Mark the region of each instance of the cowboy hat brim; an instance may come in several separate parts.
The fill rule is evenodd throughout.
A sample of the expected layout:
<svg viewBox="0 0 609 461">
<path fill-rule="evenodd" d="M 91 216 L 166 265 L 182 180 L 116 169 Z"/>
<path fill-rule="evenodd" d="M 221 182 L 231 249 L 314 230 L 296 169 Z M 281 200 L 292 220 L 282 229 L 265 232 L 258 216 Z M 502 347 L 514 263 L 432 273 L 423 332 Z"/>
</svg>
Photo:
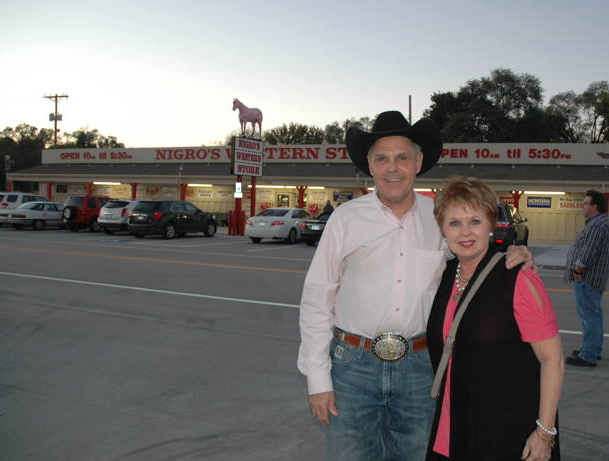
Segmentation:
<svg viewBox="0 0 609 461">
<path fill-rule="evenodd" d="M 421 168 L 417 176 L 422 175 L 436 164 L 440 156 L 442 148 L 442 143 L 440 130 L 432 120 L 426 119 L 422 119 L 410 126 L 404 118 L 405 126 L 401 128 L 368 132 L 356 127 L 349 127 L 346 134 L 346 144 L 349 156 L 358 169 L 370 176 L 371 176 L 368 163 L 368 151 L 375 141 L 381 138 L 389 136 L 404 136 L 420 146 L 423 156 L 423 160 Z"/>
</svg>

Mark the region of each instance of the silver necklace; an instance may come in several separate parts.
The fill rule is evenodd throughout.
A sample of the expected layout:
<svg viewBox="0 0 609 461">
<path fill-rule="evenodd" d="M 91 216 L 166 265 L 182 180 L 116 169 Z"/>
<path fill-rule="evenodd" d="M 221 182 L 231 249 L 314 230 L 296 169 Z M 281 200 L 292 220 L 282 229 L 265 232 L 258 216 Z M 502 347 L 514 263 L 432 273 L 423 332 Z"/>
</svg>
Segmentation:
<svg viewBox="0 0 609 461">
<path fill-rule="evenodd" d="M 458 302 L 461 297 L 463 292 L 467 286 L 470 279 L 463 279 L 461 272 L 461 265 L 462 264 L 458 263 L 456 271 L 455 279 L 455 283 L 457 287 L 457 293 L 454 293 L 453 300 Z"/>
</svg>

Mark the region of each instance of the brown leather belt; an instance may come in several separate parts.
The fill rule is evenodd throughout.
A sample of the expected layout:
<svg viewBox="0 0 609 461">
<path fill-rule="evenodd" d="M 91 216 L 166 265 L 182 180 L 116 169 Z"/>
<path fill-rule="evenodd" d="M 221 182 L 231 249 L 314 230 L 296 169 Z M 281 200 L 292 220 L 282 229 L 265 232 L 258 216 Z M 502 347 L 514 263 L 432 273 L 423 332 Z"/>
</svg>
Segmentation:
<svg viewBox="0 0 609 461">
<path fill-rule="evenodd" d="M 361 343 L 362 338 L 365 338 L 364 345 L 364 350 L 369 351 L 371 350 L 371 346 L 374 340 L 369 338 L 354 334 L 346 332 L 337 327 L 334 327 L 334 335 L 335 339 L 342 341 L 350 345 L 355 347 L 359 347 Z M 419 337 L 411 339 L 412 345 L 412 351 L 417 351 L 425 349 L 428 347 L 427 339 L 426 336 L 419 336 Z"/>
</svg>

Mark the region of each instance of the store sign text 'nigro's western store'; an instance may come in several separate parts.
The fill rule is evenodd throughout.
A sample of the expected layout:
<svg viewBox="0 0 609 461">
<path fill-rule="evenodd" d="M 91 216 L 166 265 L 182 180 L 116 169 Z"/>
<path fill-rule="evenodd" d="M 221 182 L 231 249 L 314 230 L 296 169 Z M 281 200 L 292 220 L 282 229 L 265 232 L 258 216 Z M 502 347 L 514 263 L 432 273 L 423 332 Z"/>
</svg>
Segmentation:
<svg viewBox="0 0 609 461">
<path fill-rule="evenodd" d="M 453 144 L 444 145 L 439 163 L 488 164 L 595 165 L 609 166 L 609 146 L 605 144 L 551 144 L 541 143 Z M 139 163 L 230 163 L 232 155 L 230 146 L 213 146 L 209 147 L 178 147 L 107 149 L 66 149 L 44 150 L 42 154 L 42 163 L 47 164 L 93 163 L 102 164 Z M 263 163 L 350 163 L 345 145 L 307 145 L 273 146 L 265 145 Z M 243 163 L 250 164 L 258 163 L 258 158 L 247 156 L 240 159 Z"/>
</svg>

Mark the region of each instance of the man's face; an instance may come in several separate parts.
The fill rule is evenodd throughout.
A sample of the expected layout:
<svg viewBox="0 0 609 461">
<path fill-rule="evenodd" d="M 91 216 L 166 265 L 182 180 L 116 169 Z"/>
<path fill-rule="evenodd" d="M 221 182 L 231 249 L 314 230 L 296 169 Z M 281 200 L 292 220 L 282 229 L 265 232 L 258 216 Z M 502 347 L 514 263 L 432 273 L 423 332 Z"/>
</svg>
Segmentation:
<svg viewBox="0 0 609 461">
<path fill-rule="evenodd" d="M 585 196 L 582 203 L 583 207 L 582 212 L 585 218 L 587 219 L 596 215 L 597 214 L 597 210 L 595 205 L 592 205 L 592 197 L 590 196 Z"/>
<path fill-rule="evenodd" d="M 422 166 L 423 154 L 419 152 L 415 154 L 415 150 L 413 144 L 409 139 L 402 136 L 389 136 L 381 138 L 374 143 L 368 154 L 368 164 L 380 199 L 386 206 L 406 204 L 411 196 L 415 179 Z"/>
</svg>

